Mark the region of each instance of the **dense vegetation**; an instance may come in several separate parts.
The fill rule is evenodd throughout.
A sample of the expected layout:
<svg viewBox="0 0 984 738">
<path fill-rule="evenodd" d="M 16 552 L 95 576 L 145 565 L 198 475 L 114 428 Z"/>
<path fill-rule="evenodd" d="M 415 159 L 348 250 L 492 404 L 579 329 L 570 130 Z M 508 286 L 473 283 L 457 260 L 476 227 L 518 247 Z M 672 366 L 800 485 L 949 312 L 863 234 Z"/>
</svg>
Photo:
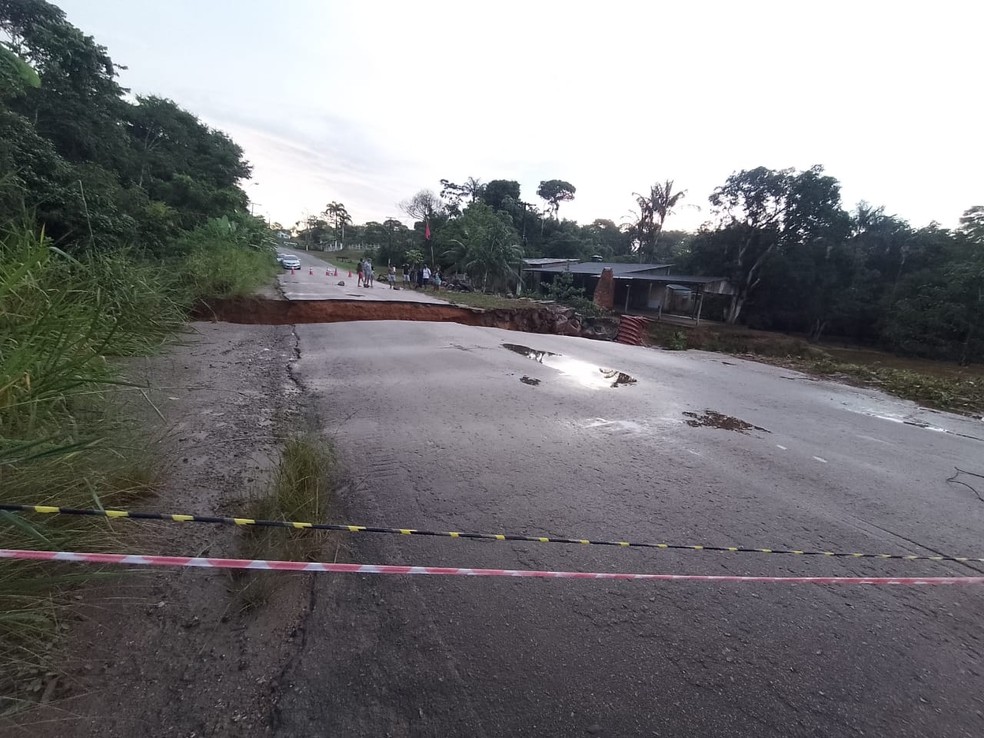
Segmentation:
<svg viewBox="0 0 984 738">
<path fill-rule="evenodd" d="M 153 483 L 155 464 L 127 406 L 131 397 L 143 402 L 143 389 L 122 382 L 114 358 L 153 352 L 181 328 L 190 304 L 201 296 L 246 293 L 269 278 L 273 270 L 270 229 L 246 212 L 247 198 L 238 183 L 251 172 L 240 148 L 223 133 L 211 129 L 171 101 L 152 96 L 128 101 L 107 51 L 70 24 L 60 10 L 42 0 L 0 0 L 0 501 L 71 506 L 120 505 Z M 39 697 L 49 668 L 61 586 L 82 574 L 19 562 L 0 563 L 0 713 L 16 708 L 24 698 Z M 0 524 L 3 546 L 92 550 L 122 546 L 104 522 L 54 520 L 37 527 L 29 519 L 2 514 Z"/>
<path fill-rule="evenodd" d="M 801 171 L 760 168 L 735 173 L 709 196 L 709 220 L 695 233 L 665 230 L 664 223 L 686 195 L 671 181 L 654 184 L 647 193 L 633 193 L 634 215 L 628 223 L 599 219 L 585 225 L 557 217 L 560 204 L 575 197 L 576 187 L 560 180 L 543 181 L 537 191 L 544 205 L 523 201 L 518 181 L 469 179 L 462 185 L 442 179 L 440 195 L 425 189 L 400 205 L 415 222 L 413 230 L 396 220 L 352 226 L 343 205 L 332 203 L 344 215 L 348 242 L 374 247 L 378 263 L 429 262 L 468 274 L 477 285 L 498 291 L 516 285 L 521 257 L 545 257 L 674 263 L 674 272 L 727 277 L 739 291 L 735 301 L 721 301 L 712 317 L 757 328 L 801 333 L 816 341 L 828 336 L 916 355 L 969 362 L 984 359 L 984 207 L 967 209 L 956 231 L 932 225 L 919 229 L 862 201 L 850 212 L 841 201 L 839 183 L 817 166 Z M 331 219 L 313 217 L 295 226 L 299 241 L 313 247 L 338 239 L 339 231 Z"/>
</svg>

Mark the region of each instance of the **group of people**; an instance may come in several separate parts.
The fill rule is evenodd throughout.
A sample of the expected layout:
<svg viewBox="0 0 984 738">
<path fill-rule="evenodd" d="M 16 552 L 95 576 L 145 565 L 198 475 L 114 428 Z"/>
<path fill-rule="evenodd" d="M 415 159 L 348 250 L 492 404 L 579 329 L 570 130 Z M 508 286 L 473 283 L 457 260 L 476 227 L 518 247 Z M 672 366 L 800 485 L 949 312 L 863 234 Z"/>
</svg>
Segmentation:
<svg viewBox="0 0 984 738">
<path fill-rule="evenodd" d="M 402 268 L 403 286 L 408 289 L 413 288 L 425 289 L 431 285 L 435 291 L 440 289 L 442 278 L 439 269 L 431 270 L 429 266 L 418 267 L 404 264 Z M 369 288 L 374 287 L 375 276 L 371 258 L 365 258 L 358 263 L 358 285 Z M 395 266 L 390 265 L 387 270 L 387 281 L 391 289 L 396 289 L 397 271 Z"/>
<path fill-rule="evenodd" d="M 429 286 L 433 286 L 435 292 L 439 289 L 442 283 L 442 278 L 440 272 L 437 268 L 433 270 L 428 266 L 417 267 L 403 264 L 403 281 L 405 286 L 425 289 Z"/>
</svg>

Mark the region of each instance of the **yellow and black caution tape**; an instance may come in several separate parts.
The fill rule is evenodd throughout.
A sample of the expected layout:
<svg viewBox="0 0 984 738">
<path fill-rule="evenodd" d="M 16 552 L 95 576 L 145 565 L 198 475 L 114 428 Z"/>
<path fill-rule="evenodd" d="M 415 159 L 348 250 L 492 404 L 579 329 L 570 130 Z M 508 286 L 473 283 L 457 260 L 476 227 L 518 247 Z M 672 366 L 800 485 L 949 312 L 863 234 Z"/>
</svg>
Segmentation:
<svg viewBox="0 0 984 738">
<path fill-rule="evenodd" d="M 0 504 L 0 511 L 89 516 L 116 519 L 147 520 L 281 528 L 301 530 L 321 530 L 357 533 L 377 533 L 484 540 L 575 544 L 654 549 L 741 553 L 779 554 L 829 557 L 934 561 L 968 563 L 984 563 L 984 557 L 960 557 L 956 556 L 844 552 L 774 548 L 760 548 L 740 546 L 688 545 L 666 543 L 601 540 L 553 536 L 531 536 L 515 534 L 425 530 L 344 524 L 270 520 L 235 517 L 208 516 L 105 509 L 83 509 L 41 505 Z"/>
</svg>

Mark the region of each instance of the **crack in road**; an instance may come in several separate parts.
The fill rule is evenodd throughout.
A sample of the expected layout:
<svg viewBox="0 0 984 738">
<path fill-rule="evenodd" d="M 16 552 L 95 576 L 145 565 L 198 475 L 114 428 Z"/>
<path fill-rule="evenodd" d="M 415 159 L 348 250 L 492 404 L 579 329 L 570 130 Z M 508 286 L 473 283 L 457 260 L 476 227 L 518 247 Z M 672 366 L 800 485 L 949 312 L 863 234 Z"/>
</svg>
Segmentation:
<svg viewBox="0 0 984 738">
<path fill-rule="evenodd" d="M 274 735 L 278 735 L 283 727 L 283 722 L 280 705 L 283 694 L 283 683 L 295 662 L 297 657 L 306 650 L 309 630 L 308 625 L 317 605 L 317 577 L 313 574 L 308 577 L 309 582 L 307 607 L 294 629 L 294 633 L 299 633 L 301 638 L 291 638 L 291 642 L 297 644 L 289 653 L 277 675 L 270 682 L 270 705 L 267 711 L 268 724 Z"/>
</svg>

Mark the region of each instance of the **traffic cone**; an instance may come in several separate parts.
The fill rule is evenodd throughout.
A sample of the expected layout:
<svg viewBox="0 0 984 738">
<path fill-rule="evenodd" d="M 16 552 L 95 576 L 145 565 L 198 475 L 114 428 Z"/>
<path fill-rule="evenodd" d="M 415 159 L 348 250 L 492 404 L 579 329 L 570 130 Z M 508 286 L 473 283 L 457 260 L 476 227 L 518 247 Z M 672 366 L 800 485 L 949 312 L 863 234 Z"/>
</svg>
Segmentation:
<svg viewBox="0 0 984 738">
<path fill-rule="evenodd" d="M 332 272 L 328 269 L 326 269 L 326 277 L 328 277 L 332 276 L 331 273 Z"/>
<path fill-rule="evenodd" d="M 309 267 L 309 276 L 313 276 L 313 267 Z"/>
<path fill-rule="evenodd" d="M 350 269 L 348 272 L 348 278 L 350 278 L 351 279 L 353 275 Z"/>
<path fill-rule="evenodd" d="M 338 271 L 337 267 L 335 267 L 334 272 L 334 276 L 337 277 L 338 275 Z"/>
</svg>

